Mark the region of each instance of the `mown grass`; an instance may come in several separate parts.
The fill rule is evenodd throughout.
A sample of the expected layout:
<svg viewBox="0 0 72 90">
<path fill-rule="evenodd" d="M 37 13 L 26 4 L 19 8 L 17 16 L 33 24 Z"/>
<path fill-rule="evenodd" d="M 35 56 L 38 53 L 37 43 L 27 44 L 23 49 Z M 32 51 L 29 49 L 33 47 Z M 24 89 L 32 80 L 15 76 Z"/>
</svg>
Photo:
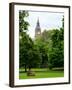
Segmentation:
<svg viewBox="0 0 72 90">
<path fill-rule="evenodd" d="M 64 77 L 64 71 L 59 70 L 58 72 L 58 70 L 56 71 L 51 70 L 43 68 L 44 69 L 35 68 L 37 69 L 33 69 L 31 70 L 35 71 L 35 76 L 27 76 L 27 73 L 24 72 L 24 69 L 20 69 L 19 74 L 19 79 L 25 79 L 38 78 L 51 78 L 56 77 L 54 78 L 59 77 Z"/>
</svg>

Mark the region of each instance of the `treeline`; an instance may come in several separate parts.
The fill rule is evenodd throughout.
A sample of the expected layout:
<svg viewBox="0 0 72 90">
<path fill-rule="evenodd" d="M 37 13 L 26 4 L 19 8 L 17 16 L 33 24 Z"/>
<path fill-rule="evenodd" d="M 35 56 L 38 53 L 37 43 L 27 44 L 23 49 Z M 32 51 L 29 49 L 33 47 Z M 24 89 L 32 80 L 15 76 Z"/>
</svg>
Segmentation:
<svg viewBox="0 0 72 90">
<path fill-rule="evenodd" d="M 44 30 L 44 32 L 38 37 L 34 39 L 36 40 L 32 40 L 26 32 L 27 32 L 29 24 L 28 22 L 24 20 L 25 17 L 29 17 L 27 16 L 29 15 L 27 11 L 19 11 L 19 29 L 20 33 L 19 38 L 20 36 L 19 41 L 19 47 L 20 45 L 19 53 L 19 64 L 20 68 L 25 68 L 25 70 L 26 72 L 28 67 L 29 69 L 34 68 L 49 68 L 51 69 L 55 67 L 59 67 L 57 68 L 62 67 L 63 69 L 64 65 L 64 18 L 63 16 L 62 23 L 62 27 L 59 29 L 48 30 Z"/>
<path fill-rule="evenodd" d="M 40 37 L 39 37 L 34 41 L 36 46 L 38 47 L 40 52 L 42 55 L 43 56 L 45 56 L 42 61 L 44 66 L 44 62 L 47 68 L 48 67 L 51 69 L 55 67 L 59 67 L 57 68 L 62 67 L 63 69 L 64 65 L 64 30 L 65 29 L 61 28 L 58 30 L 59 29 L 47 30 L 49 31 L 46 30 L 44 31 Z"/>
</svg>

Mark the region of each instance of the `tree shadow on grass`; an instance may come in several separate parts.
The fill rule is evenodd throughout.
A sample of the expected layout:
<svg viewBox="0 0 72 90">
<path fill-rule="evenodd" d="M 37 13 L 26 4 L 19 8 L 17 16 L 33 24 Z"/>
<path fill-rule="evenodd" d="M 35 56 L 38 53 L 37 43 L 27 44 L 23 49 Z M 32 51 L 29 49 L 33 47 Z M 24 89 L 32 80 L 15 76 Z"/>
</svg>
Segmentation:
<svg viewBox="0 0 72 90">
<path fill-rule="evenodd" d="M 56 72 L 60 71 L 64 71 L 64 69 L 55 69 L 51 70 L 40 70 L 42 71 L 38 70 L 40 71 L 36 70 L 33 72 L 54 72 L 58 71 Z M 18 72 L 20 73 L 27 73 L 23 70 L 21 71 Z"/>
</svg>

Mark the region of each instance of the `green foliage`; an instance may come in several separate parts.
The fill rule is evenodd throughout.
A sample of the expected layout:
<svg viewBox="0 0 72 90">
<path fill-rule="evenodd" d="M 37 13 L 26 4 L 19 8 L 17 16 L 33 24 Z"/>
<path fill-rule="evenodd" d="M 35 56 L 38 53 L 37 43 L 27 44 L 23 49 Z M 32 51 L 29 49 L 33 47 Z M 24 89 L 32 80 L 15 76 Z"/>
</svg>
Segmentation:
<svg viewBox="0 0 72 90">
<path fill-rule="evenodd" d="M 45 67 L 47 63 L 47 66 L 51 69 L 55 67 L 64 67 L 64 18 L 63 16 L 62 23 L 62 27 L 59 29 L 45 30 L 44 31 L 43 33 L 42 31 L 42 35 L 40 37 L 36 38 L 35 43 L 37 45 L 42 56 L 42 64 L 44 65 L 45 62 Z"/>
<path fill-rule="evenodd" d="M 26 30 L 28 30 L 29 23 L 26 21 L 25 22 L 25 18 L 29 16 L 28 11 L 24 11 L 20 10 L 19 13 L 19 31 L 22 32 Z"/>
<path fill-rule="evenodd" d="M 19 57 L 20 60 L 19 61 L 20 65 L 18 66 L 23 67 L 25 68 L 25 72 L 27 68 L 39 68 L 37 67 L 43 68 L 47 68 L 49 67 L 51 69 L 57 67 L 64 67 L 64 18 L 63 16 L 62 23 L 62 27 L 60 29 L 44 30 L 44 32 L 42 32 L 41 36 L 36 37 L 34 41 L 32 40 L 26 32 L 27 32 L 29 24 L 25 19 L 25 18 L 29 16 L 28 11 L 19 11 L 19 33 L 20 31 L 19 36 L 19 47 L 20 45 L 19 54 L 20 52 Z"/>
<path fill-rule="evenodd" d="M 63 54 L 62 50 L 61 52 L 59 48 L 52 48 L 52 51 L 49 55 L 50 59 L 49 57 L 49 63 L 50 63 L 52 68 L 55 67 L 63 67 L 64 63 L 64 59 L 62 54 Z"/>
<path fill-rule="evenodd" d="M 24 31 L 24 35 L 22 35 L 22 38 L 20 39 L 20 65 L 21 65 L 21 63 L 24 64 L 25 66 L 29 68 L 36 67 L 39 66 L 40 63 L 41 57 L 38 49 L 34 46 L 34 44 L 32 40 Z M 23 34 L 23 33 L 22 34 Z"/>
<path fill-rule="evenodd" d="M 64 67 L 64 21 L 61 23 L 63 24 L 61 28 L 59 29 L 61 30 L 56 30 L 58 29 L 54 30 L 54 32 L 51 38 L 52 42 L 51 52 L 50 50 L 49 55 L 49 63 L 51 66 L 51 68 L 56 67 Z M 63 18 L 62 20 L 64 20 Z"/>
<path fill-rule="evenodd" d="M 23 63 L 23 66 L 25 64 L 26 65 L 28 57 L 28 50 L 33 47 L 33 43 L 31 39 L 29 37 L 24 31 L 22 34 L 22 37 L 20 39 L 20 67 Z"/>
<path fill-rule="evenodd" d="M 20 67 L 24 67 L 26 72 L 26 68 L 30 68 L 39 66 L 39 65 L 41 61 L 41 56 L 39 51 L 35 46 L 32 40 L 27 34 L 26 32 L 28 28 L 29 24 L 26 20 L 25 22 L 25 18 L 29 16 L 27 15 L 29 15 L 27 11 L 20 11 L 19 14 L 19 28 L 20 32 L 19 35 L 20 39 L 19 42 L 20 50 L 19 48 L 20 56 L 19 54 L 20 59 L 19 57 L 20 61 Z"/>
<path fill-rule="evenodd" d="M 47 48 L 48 48 L 45 42 L 44 43 L 44 39 L 41 37 L 43 36 L 36 38 L 36 40 L 34 42 L 39 51 L 41 55 L 41 60 L 40 67 L 44 68 L 42 67 L 48 67 L 48 59 Z"/>
<path fill-rule="evenodd" d="M 27 65 L 29 68 L 38 67 L 39 67 L 41 60 L 41 56 L 39 52 L 39 49 L 38 51 L 36 47 L 28 51 L 28 55 L 29 59 L 26 61 L 28 61 Z"/>
<path fill-rule="evenodd" d="M 64 17 L 63 15 L 62 22 L 62 27 L 64 30 Z"/>
</svg>

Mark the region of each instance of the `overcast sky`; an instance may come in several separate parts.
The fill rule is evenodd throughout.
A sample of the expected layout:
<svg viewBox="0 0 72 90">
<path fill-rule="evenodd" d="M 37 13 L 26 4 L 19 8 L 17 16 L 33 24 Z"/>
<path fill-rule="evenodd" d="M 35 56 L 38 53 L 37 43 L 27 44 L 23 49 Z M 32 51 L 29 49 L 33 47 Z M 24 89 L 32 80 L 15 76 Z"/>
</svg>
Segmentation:
<svg viewBox="0 0 72 90">
<path fill-rule="evenodd" d="M 39 19 L 41 30 L 42 33 L 45 29 L 50 30 L 48 29 L 60 28 L 62 25 L 62 18 L 64 14 L 65 13 L 61 13 L 47 12 L 41 12 L 29 11 L 29 16 L 26 18 L 24 19 L 29 22 L 30 26 L 28 28 L 28 32 L 27 32 L 31 38 L 34 38 L 35 34 L 35 29 L 37 22 L 38 17 Z"/>
</svg>

